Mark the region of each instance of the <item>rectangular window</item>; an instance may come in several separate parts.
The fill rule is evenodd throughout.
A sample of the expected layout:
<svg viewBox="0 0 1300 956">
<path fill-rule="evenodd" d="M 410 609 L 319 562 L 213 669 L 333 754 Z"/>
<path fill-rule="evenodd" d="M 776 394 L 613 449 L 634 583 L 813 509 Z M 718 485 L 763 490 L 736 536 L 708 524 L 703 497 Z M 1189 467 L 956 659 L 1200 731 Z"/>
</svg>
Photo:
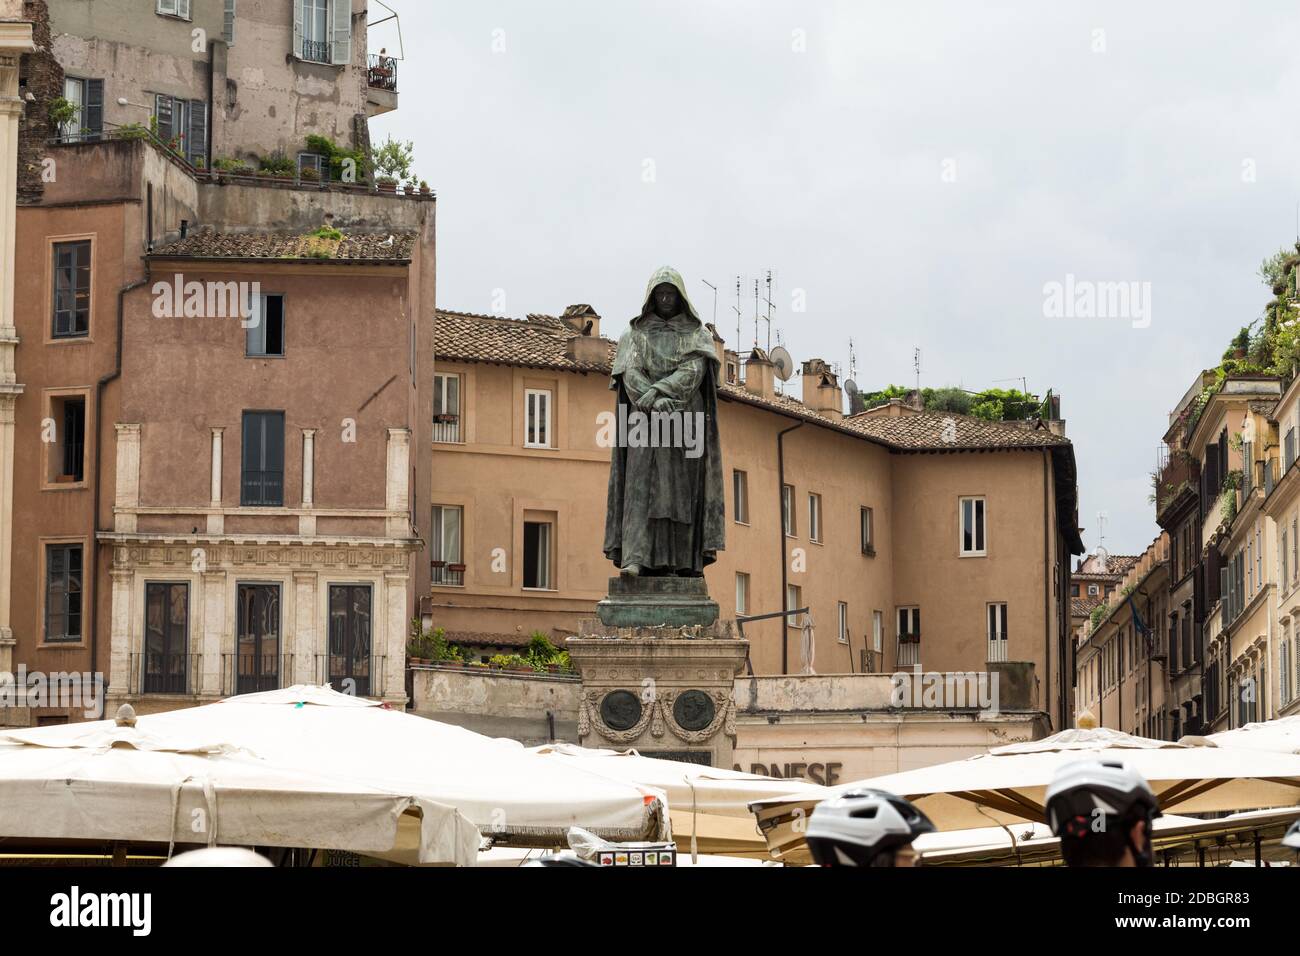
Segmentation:
<svg viewBox="0 0 1300 956">
<path fill-rule="evenodd" d="M 103 100 L 104 80 L 93 79 L 65 76 L 63 97 L 74 109 L 73 116 L 59 127 L 60 138 L 71 140 L 94 139 L 103 133 Z"/>
<path fill-rule="evenodd" d="M 372 693 L 372 608 L 373 597 L 370 585 L 330 585 L 329 592 L 328 679 L 333 689 L 356 696 L 367 697 Z"/>
<path fill-rule="evenodd" d="M 838 602 L 838 636 L 839 642 L 847 644 L 849 641 L 848 616 L 848 605 L 844 602 Z"/>
<path fill-rule="evenodd" d="M 463 557 L 463 509 L 459 506 L 434 505 L 432 511 L 431 554 L 433 585 L 462 586 L 464 582 Z"/>
<path fill-rule="evenodd" d="M 1007 603 L 989 603 L 988 608 L 988 662 L 1003 662 L 1008 660 Z"/>
<path fill-rule="evenodd" d="M 788 584 L 786 590 L 786 611 L 794 611 L 802 608 L 802 592 L 799 586 Z M 803 627 L 803 616 L 799 614 L 789 614 L 786 619 L 788 626 Z"/>
<path fill-rule="evenodd" d="M 55 339 L 88 336 L 89 322 L 91 275 L 91 243 L 89 239 L 71 242 L 53 244 L 53 320 L 52 335 Z"/>
<path fill-rule="evenodd" d="M 285 319 L 284 296 L 280 294 L 261 294 L 253 297 L 250 307 L 250 324 L 246 331 L 246 357 L 283 357 L 285 353 Z"/>
<path fill-rule="evenodd" d="M 1279 551 L 1280 569 L 1280 579 L 1279 584 L 1284 590 L 1289 582 L 1288 567 L 1288 536 L 1289 532 L 1284 528 L 1282 531 Z"/>
<path fill-rule="evenodd" d="M 300 183 L 305 179 L 309 182 L 320 182 L 329 180 L 331 172 L 327 158 L 317 153 L 302 152 L 297 155 L 297 178 Z M 304 170 L 312 171 L 304 177 Z"/>
<path fill-rule="evenodd" d="M 281 589 L 279 584 L 255 584 L 239 583 L 237 587 L 237 637 L 233 681 L 236 694 L 259 693 L 278 689 L 280 684 Z"/>
<path fill-rule="evenodd" d="M 82 545 L 46 545 L 45 639 L 46 643 L 76 642 L 81 640 L 82 587 Z"/>
<path fill-rule="evenodd" d="M 554 586 L 552 575 L 552 524 L 543 522 L 524 522 L 524 580 L 523 587 L 527 589 L 552 590 Z"/>
<path fill-rule="evenodd" d="M 188 692 L 188 678 L 190 671 L 188 653 L 188 585 L 184 583 L 146 583 L 146 592 L 143 667 L 143 692 L 147 694 L 184 694 Z"/>
<path fill-rule="evenodd" d="M 734 519 L 737 523 L 748 524 L 749 520 L 749 510 L 747 480 L 747 473 L 740 470 L 733 470 L 733 487 Z"/>
<path fill-rule="evenodd" d="M 1297 553 L 1298 548 L 1300 548 L 1300 518 L 1293 519 L 1291 530 L 1291 564 L 1292 582 L 1293 584 L 1300 579 L 1300 557 Z"/>
<path fill-rule="evenodd" d="M 244 412 L 242 424 L 242 457 L 241 506 L 284 506 L 284 412 L 272 412 Z"/>
<path fill-rule="evenodd" d="M 985 499 L 981 497 L 962 497 L 960 501 L 961 527 L 960 552 L 961 556 L 986 556 L 986 518 Z"/>
<path fill-rule="evenodd" d="M 165 94 L 155 94 L 155 104 L 154 117 L 156 121 L 158 139 L 178 156 L 197 167 L 202 167 L 206 161 L 207 117 L 207 103 L 201 100 L 187 100 Z"/>
<path fill-rule="evenodd" d="M 862 553 L 868 555 L 875 555 L 874 543 L 873 510 L 868 507 L 860 507 L 860 540 Z"/>
<path fill-rule="evenodd" d="M 302 12 L 302 35 L 303 41 L 301 55 L 304 60 L 325 63 L 331 63 L 331 54 L 329 38 L 329 0 L 300 0 Z"/>
<path fill-rule="evenodd" d="M 811 541 L 819 543 L 822 541 L 821 502 L 821 495 L 810 493 L 808 497 L 809 527 L 809 536 Z"/>
<path fill-rule="evenodd" d="M 749 598 L 750 578 L 749 574 L 741 572 L 736 572 L 736 612 L 740 615 L 747 615 L 749 612 Z"/>
<path fill-rule="evenodd" d="M 187 20 L 191 19 L 191 0 L 157 0 L 156 10 L 158 14 L 178 17 Z"/>
<path fill-rule="evenodd" d="M 784 533 L 788 536 L 794 536 L 796 532 L 793 504 L 794 488 L 790 485 L 782 485 L 782 520 Z"/>
<path fill-rule="evenodd" d="M 49 484 L 81 483 L 85 477 L 86 409 L 86 400 L 84 396 L 53 396 L 50 402 L 50 417 L 54 423 L 53 441 L 47 444 L 46 479 Z"/>
<path fill-rule="evenodd" d="M 900 639 L 907 638 L 920 639 L 920 612 L 919 607 L 912 607 L 899 607 L 898 612 L 898 635 Z"/>
<path fill-rule="evenodd" d="M 547 390 L 525 389 L 525 435 L 524 446 L 535 448 L 551 448 L 551 392 Z"/>
<path fill-rule="evenodd" d="M 433 399 L 433 441 L 440 443 L 460 443 L 462 439 L 461 420 L 461 375 L 454 373 L 441 373 L 434 376 Z"/>
<path fill-rule="evenodd" d="M 898 627 L 896 665 L 900 667 L 920 666 L 920 614 L 919 607 L 899 607 L 897 613 L 897 621 Z"/>
<path fill-rule="evenodd" d="M 882 651 L 883 643 L 883 613 L 878 610 L 873 610 L 872 615 L 872 636 L 873 641 L 872 648 L 874 652 L 879 653 Z"/>
<path fill-rule="evenodd" d="M 222 37 L 228 46 L 233 46 L 235 41 L 236 0 L 224 0 L 223 23 Z"/>
</svg>

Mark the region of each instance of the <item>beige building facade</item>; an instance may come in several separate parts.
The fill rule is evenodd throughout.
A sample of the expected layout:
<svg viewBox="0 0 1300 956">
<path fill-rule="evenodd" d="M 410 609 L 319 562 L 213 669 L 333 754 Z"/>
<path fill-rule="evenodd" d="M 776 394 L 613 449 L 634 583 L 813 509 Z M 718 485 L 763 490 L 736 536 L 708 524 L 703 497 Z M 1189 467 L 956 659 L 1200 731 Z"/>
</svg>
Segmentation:
<svg viewBox="0 0 1300 956">
<path fill-rule="evenodd" d="M 771 620 L 745 625 L 755 674 L 884 674 L 918 665 L 926 671 L 980 670 L 1000 660 L 1032 662 L 1043 708 L 1056 728 L 1072 713 L 1068 583 L 1071 553 L 1079 553 L 1072 445 L 1045 423 L 1019 425 L 924 413 L 897 404 L 846 418 L 836 376 L 816 359 L 804 365 L 802 401 L 775 391 L 771 362 L 757 349 L 743 363 L 717 342 L 734 380 L 721 385 L 719 409 L 727 499 L 727 548 L 705 572 L 709 590 L 727 619 L 809 607 L 813 631 Z M 607 385 L 613 342 L 600 336 L 600 318 L 590 306 L 572 306 L 562 315 L 515 320 L 440 310 L 436 324 L 432 591 L 425 618 L 467 648 L 518 646 L 537 630 L 558 641 L 576 632 L 617 571 L 602 555 L 613 396 Z"/>
</svg>

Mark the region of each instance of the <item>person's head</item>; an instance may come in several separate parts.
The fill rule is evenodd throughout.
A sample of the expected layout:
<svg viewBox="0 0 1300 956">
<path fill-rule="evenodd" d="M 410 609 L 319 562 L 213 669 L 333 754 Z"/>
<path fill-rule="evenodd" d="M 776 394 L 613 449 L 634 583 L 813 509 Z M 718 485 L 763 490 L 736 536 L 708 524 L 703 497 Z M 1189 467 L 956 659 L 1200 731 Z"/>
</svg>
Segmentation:
<svg viewBox="0 0 1300 956">
<path fill-rule="evenodd" d="M 653 308 L 656 314 L 662 318 L 671 318 L 681 312 L 681 298 L 680 293 L 676 286 L 669 282 L 661 282 L 654 289 L 652 293 Z"/>
<path fill-rule="evenodd" d="M 817 804 L 809 820 L 805 837 L 815 863 L 822 866 L 876 867 L 915 866 L 917 857 L 911 843 L 918 836 L 935 830 L 933 823 L 909 801 L 885 791 L 865 788 L 847 791 L 840 796 Z"/>
<path fill-rule="evenodd" d="M 1152 865 L 1152 846 L 1153 820 L 1161 815 L 1156 797 L 1143 777 L 1119 761 L 1092 759 L 1070 763 L 1058 770 L 1047 790 L 1046 803 L 1048 822 L 1054 835 L 1060 839 L 1062 856 L 1069 867 L 1143 867 Z"/>
</svg>

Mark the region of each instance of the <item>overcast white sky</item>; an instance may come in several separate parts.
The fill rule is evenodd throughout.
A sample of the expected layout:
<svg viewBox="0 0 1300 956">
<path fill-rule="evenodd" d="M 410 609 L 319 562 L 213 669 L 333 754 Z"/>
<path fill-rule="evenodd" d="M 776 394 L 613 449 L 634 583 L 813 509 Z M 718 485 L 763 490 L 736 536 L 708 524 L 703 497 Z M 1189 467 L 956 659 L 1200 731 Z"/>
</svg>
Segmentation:
<svg viewBox="0 0 1300 956">
<path fill-rule="evenodd" d="M 922 385 L 980 388 L 1026 378 L 1031 391 L 1057 390 L 1077 453 L 1085 544 L 1097 545 L 1097 511 L 1109 513 L 1105 542 L 1112 553 L 1140 552 L 1155 534 L 1148 480 L 1170 409 L 1200 369 L 1215 364 L 1236 329 L 1258 317 L 1269 294 L 1255 275 L 1261 259 L 1295 238 L 1300 182 L 1300 16 L 1286 3 L 929 3 L 538 0 L 451 2 L 388 0 L 401 17 L 400 110 L 373 122 L 371 134 L 414 140 L 417 172 L 438 192 L 438 300 L 442 307 L 519 316 L 589 302 L 604 316 L 606 335 L 623 331 L 654 268 L 667 262 L 682 271 L 699 312 L 710 318 L 716 284 L 718 327 L 733 344 L 735 276 L 745 277 L 744 345 L 753 342 L 753 279 L 769 267 L 777 272 L 776 325 L 796 361 L 818 356 L 848 366 L 848 340 L 857 346 L 857 382 L 864 390 L 913 382 L 913 348 L 922 349 Z M 1069 275 L 1086 281 L 1151 283 L 1151 325 L 1137 329 L 1129 318 L 1045 318 L 1044 285 Z M 398 47 L 385 26 L 370 46 Z M 799 289 L 807 311 L 792 310 Z"/>
</svg>

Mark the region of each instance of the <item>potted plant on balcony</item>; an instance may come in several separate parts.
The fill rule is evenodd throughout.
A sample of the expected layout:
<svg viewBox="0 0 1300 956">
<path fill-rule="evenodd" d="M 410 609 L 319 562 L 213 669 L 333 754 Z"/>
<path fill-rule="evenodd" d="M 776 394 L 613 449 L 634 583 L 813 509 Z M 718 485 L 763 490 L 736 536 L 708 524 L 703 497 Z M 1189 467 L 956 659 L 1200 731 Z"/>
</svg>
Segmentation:
<svg viewBox="0 0 1300 956">
<path fill-rule="evenodd" d="M 431 195 L 431 190 L 428 185 L 427 181 L 421 180 L 419 184 L 419 190 L 422 195 Z"/>
<path fill-rule="evenodd" d="M 55 129 L 60 131 L 76 117 L 76 106 L 60 95 L 49 102 L 48 117 L 51 124 Z"/>
<path fill-rule="evenodd" d="M 376 181 L 380 191 L 394 193 L 398 182 L 409 179 L 411 175 L 411 166 L 413 162 L 413 142 L 394 140 L 390 135 L 374 152 L 373 168 L 377 174 Z"/>
<path fill-rule="evenodd" d="M 457 422 L 459 420 L 459 416 L 455 414 L 440 413 L 440 414 L 435 415 L 434 420 L 437 423 L 442 423 L 449 424 Z"/>
</svg>

